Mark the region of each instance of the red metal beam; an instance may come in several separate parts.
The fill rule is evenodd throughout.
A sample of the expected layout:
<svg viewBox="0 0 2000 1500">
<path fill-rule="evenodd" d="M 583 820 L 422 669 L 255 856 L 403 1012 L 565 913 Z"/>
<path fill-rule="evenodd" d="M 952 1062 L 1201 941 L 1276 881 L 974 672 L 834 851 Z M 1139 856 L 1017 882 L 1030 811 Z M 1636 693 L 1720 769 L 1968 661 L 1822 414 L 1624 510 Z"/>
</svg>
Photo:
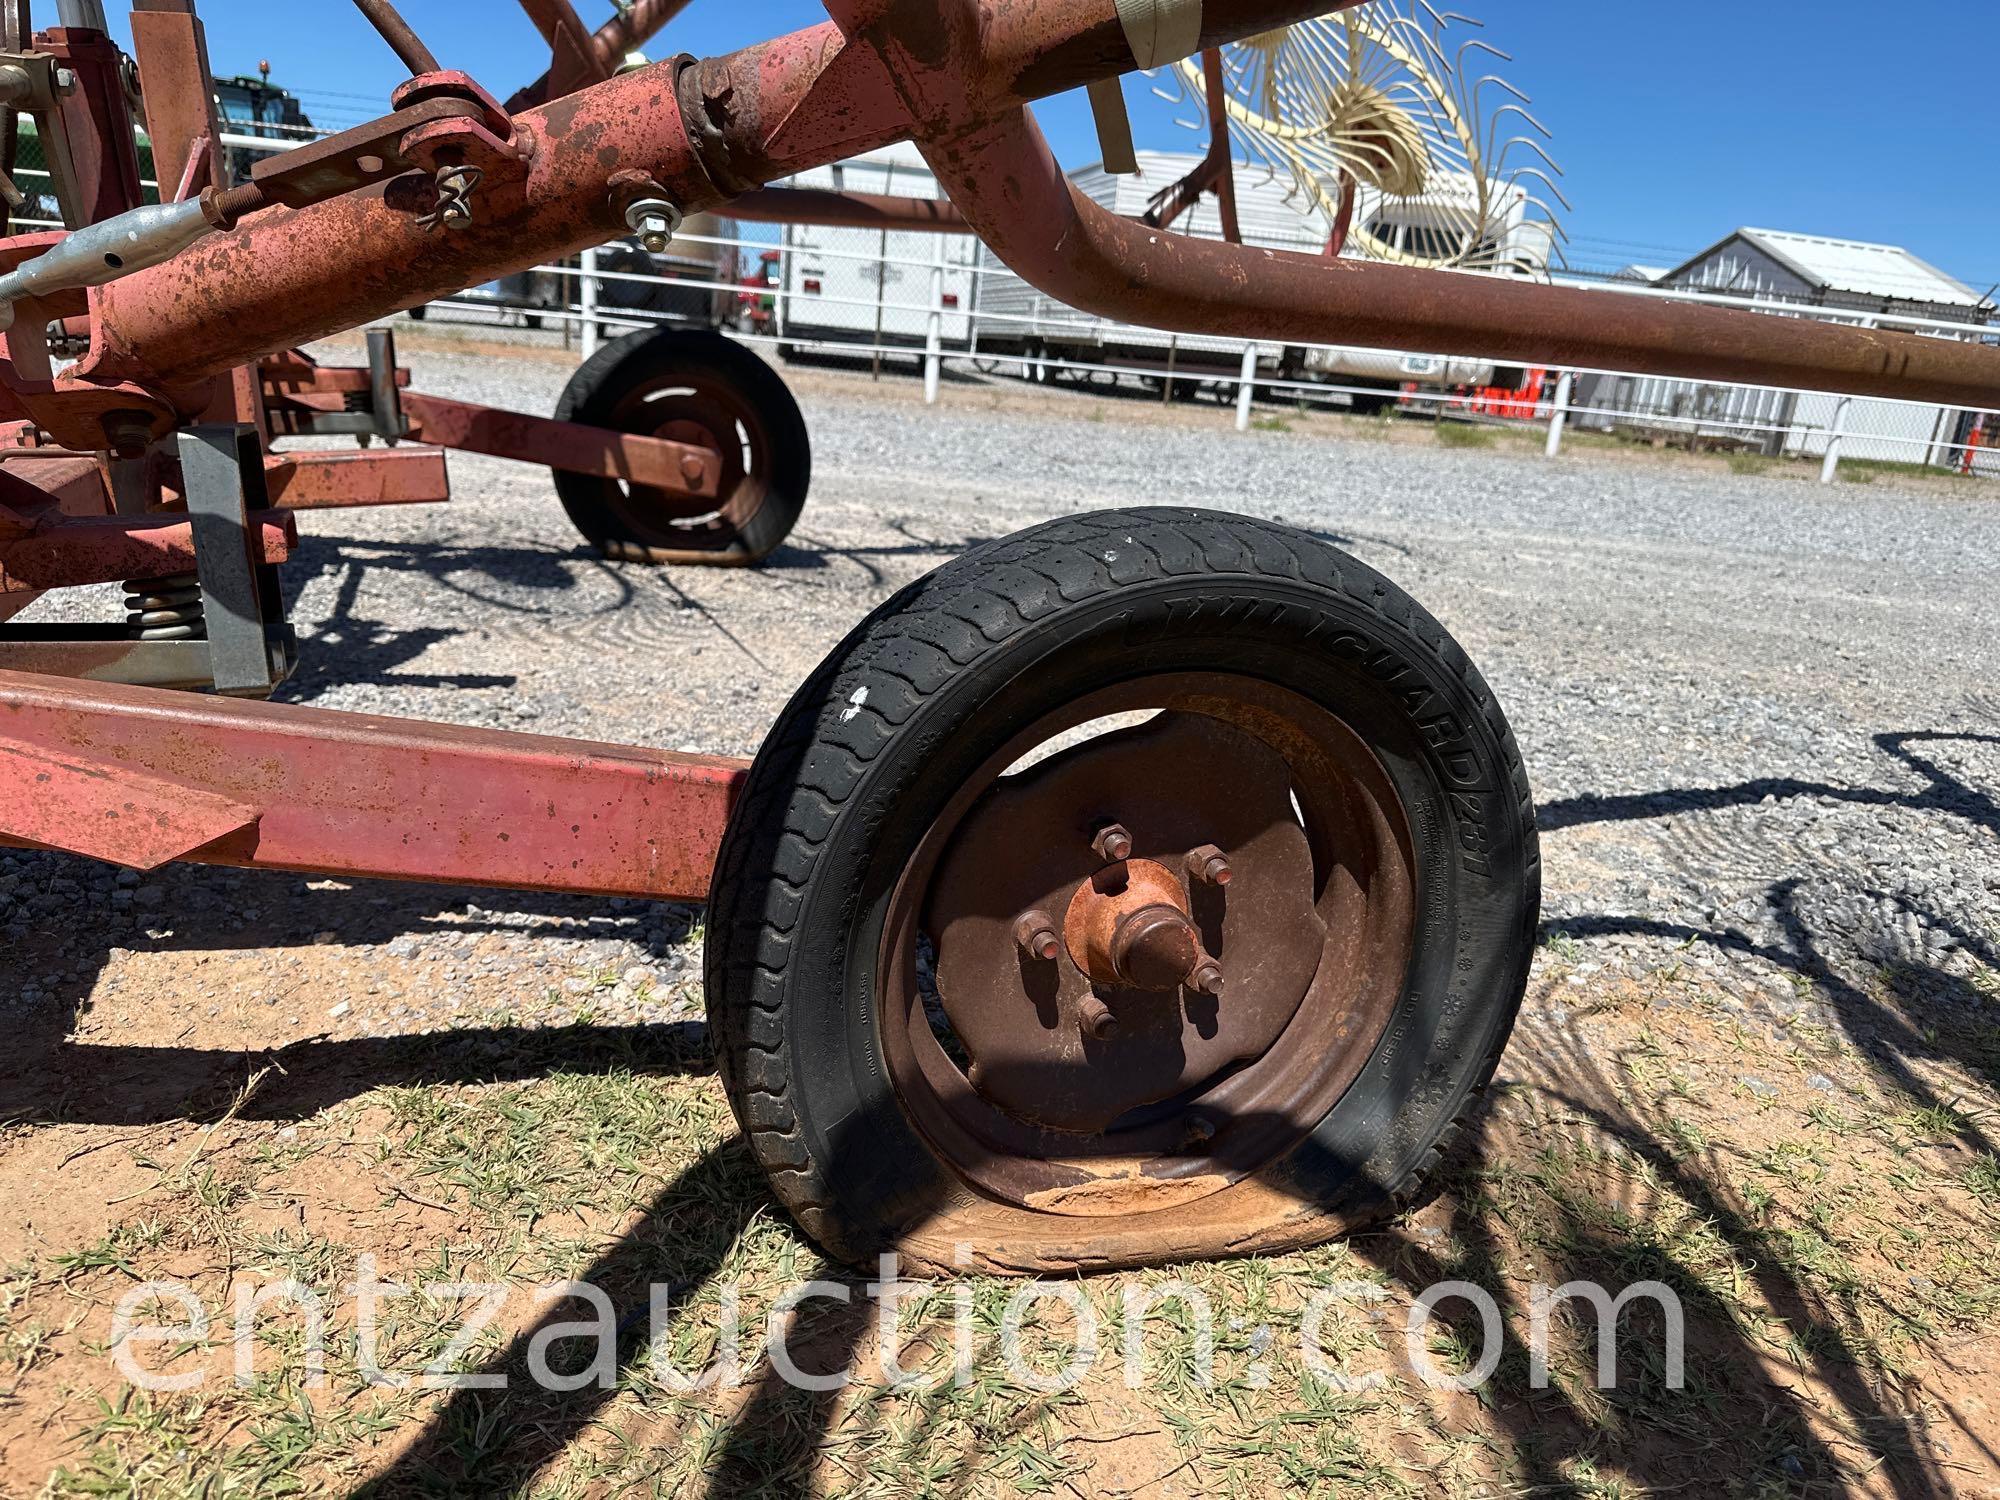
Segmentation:
<svg viewBox="0 0 2000 1500">
<path fill-rule="evenodd" d="M 720 454 L 704 447 L 553 420 L 414 392 L 402 396 L 402 406 L 414 439 L 440 447 L 472 451 L 597 477 L 617 479 L 665 492 L 670 499 L 713 502 L 720 491 Z"/>
<path fill-rule="evenodd" d="M 168 578 L 198 570 L 192 523 L 182 515 L 160 514 L 142 517 L 52 517 L 23 536 L 0 537 L 0 595 L 139 579 Z M 250 517 L 257 560 L 278 565 L 289 559 L 297 543 L 296 527 L 288 514 L 265 510 Z"/>
<path fill-rule="evenodd" d="M 174 860 L 341 876 L 696 901 L 705 898 L 728 815 L 749 762 L 0 672 L 0 841 L 60 849 L 147 867 Z"/>
<path fill-rule="evenodd" d="M 1500 359 L 1981 407 L 2000 406 L 2000 347 L 1545 285 L 1524 280 L 1463 275 L 1232 245 L 1154 230 L 1110 212 L 1083 195 L 1064 175 L 1030 113 L 1018 109 L 1003 118 L 955 131 L 922 149 L 939 180 L 988 245 L 1018 274 L 1057 301 L 1094 315 L 1189 333 L 1456 353 Z"/>
<path fill-rule="evenodd" d="M 204 30 L 190 0 L 133 0 L 130 25 L 143 93 L 147 130 L 163 200 L 172 196 L 184 177 L 197 142 L 204 142 L 205 161 L 195 186 L 226 186 L 214 100 L 215 90 L 210 70 Z"/>
<path fill-rule="evenodd" d="M 780 177 L 910 137 L 917 125 L 894 80 L 871 47 L 849 47 L 838 26 L 827 23 L 690 68 L 672 60 L 623 75 L 515 118 L 516 138 L 528 160 L 525 182 L 482 189 L 471 222 L 447 234 L 422 228 L 395 194 L 356 193 L 301 209 L 269 208 L 162 265 L 92 291 L 99 324 L 97 346 L 66 383 L 113 383 L 128 376 L 153 387 L 206 376 L 624 235 L 624 209 L 649 180 L 687 213 L 703 211 Z M 1084 85 L 1132 67 L 1116 0 L 1015 0 L 989 8 L 974 107 L 988 113 Z M 1203 42 L 1221 42 L 1300 20 L 1329 8 L 1326 0 L 1218 0 L 1208 6 Z"/>
<path fill-rule="evenodd" d="M 266 457 L 266 484 L 273 503 L 290 511 L 444 502 L 451 498 L 448 472 L 444 452 L 427 446 L 387 449 L 292 452 Z"/>
</svg>

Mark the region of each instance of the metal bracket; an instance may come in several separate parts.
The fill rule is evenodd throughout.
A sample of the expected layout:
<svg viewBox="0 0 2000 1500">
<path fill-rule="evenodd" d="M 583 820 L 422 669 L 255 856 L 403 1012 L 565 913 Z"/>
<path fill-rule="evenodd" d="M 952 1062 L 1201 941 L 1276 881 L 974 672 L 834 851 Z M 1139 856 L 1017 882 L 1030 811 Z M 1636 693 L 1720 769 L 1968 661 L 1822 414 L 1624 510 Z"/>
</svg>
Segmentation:
<svg viewBox="0 0 2000 1500">
<path fill-rule="evenodd" d="M 264 697 L 287 677 L 298 659 L 295 633 L 284 622 L 284 607 L 275 567 L 263 563 L 250 547 L 249 512 L 269 508 L 263 457 L 256 428 L 247 425 L 211 424 L 185 430 L 179 437 L 184 492 L 193 530 L 214 689 L 225 696 Z"/>
<path fill-rule="evenodd" d="M 410 433 L 410 426 L 403 409 L 401 390 L 397 377 L 397 355 L 394 331 L 388 328 L 371 328 L 366 332 L 374 434 L 383 438 L 392 446 Z"/>
</svg>

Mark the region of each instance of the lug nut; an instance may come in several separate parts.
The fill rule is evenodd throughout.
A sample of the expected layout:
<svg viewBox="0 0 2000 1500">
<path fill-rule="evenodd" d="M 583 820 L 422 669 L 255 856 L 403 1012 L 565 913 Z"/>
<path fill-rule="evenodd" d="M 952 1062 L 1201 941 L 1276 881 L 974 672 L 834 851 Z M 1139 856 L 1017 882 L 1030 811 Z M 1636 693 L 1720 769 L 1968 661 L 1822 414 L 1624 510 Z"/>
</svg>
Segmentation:
<svg viewBox="0 0 2000 1500">
<path fill-rule="evenodd" d="M 1120 1030 L 1118 1019 L 1105 1002 L 1096 995 L 1086 995 L 1079 1004 L 1079 1018 L 1082 1029 L 1087 1036 L 1100 1041 L 1107 1041 L 1116 1037 Z"/>
<path fill-rule="evenodd" d="M 1206 844 L 1189 851 L 1185 856 L 1184 865 L 1191 879 L 1199 883 L 1217 886 L 1226 886 L 1234 875 L 1225 854 L 1214 844 Z"/>
<path fill-rule="evenodd" d="M 1122 824 L 1112 823 L 1104 826 L 1097 832 L 1091 846 L 1094 852 L 1107 863 L 1118 863 L 1130 858 L 1133 848 L 1133 841 L 1128 830 Z"/>
<path fill-rule="evenodd" d="M 1213 959 L 1203 958 L 1195 967 L 1187 979 L 1187 988 L 1219 998 L 1225 983 L 1222 969 Z"/>
<path fill-rule="evenodd" d="M 1054 960 L 1060 952 L 1060 940 L 1052 919 L 1042 910 L 1030 910 L 1019 917 L 1015 925 L 1015 935 L 1018 945 L 1030 958 L 1045 962 Z"/>
</svg>

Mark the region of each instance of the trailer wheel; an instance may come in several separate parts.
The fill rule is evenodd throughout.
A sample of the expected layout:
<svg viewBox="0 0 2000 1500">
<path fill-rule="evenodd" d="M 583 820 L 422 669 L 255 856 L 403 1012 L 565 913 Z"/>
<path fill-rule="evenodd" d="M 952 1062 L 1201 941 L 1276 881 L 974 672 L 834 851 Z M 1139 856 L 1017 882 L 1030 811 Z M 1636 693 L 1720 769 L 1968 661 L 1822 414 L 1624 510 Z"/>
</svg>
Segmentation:
<svg viewBox="0 0 2000 1500">
<path fill-rule="evenodd" d="M 587 539 L 611 559 L 647 563 L 746 565 L 763 560 L 787 538 L 803 509 L 810 485 L 811 451 L 804 417 L 784 381 L 765 361 L 740 344 L 709 330 L 643 330 L 607 344 L 573 375 L 556 409 L 557 419 L 634 433 L 646 433 L 711 448 L 722 456 L 721 503 L 677 502 L 659 491 L 619 481 L 555 471 L 555 486 L 568 515 Z"/>
<path fill-rule="evenodd" d="M 831 1253 L 855 1261 L 892 1246 L 920 1265 L 1037 1274 L 1280 1250 L 1328 1239 L 1386 1214 L 1413 1194 L 1489 1080 L 1522 999 L 1536 932 L 1540 868 L 1530 795 L 1514 741 L 1490 691 L 1446 632 L 1396 587 L 1352 558 L 1293 530 L 1218 513 L 1146 509 L 1065 519 L 975 549 L 889 600 L 852 634 L 793 697 L 751 770 L 717 863 L 705 975 L 720 1064 L 739 1122 L 786 1208 Z"/>
</svg>

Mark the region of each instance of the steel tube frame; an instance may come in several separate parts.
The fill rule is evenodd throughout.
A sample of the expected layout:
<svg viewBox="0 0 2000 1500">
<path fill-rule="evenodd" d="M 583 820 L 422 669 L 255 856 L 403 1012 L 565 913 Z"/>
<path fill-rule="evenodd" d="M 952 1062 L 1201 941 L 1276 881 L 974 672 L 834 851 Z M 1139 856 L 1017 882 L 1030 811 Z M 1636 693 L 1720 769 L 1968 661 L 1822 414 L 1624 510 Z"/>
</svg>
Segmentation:
<svg viewBox="0 0 2000 1500">
<path fill-rule="evenodd" d="M 91 355 L 65 383 L 130 381 L 163 392 L 266 354 L 600 241 L 622 229 L 614 173 L 648 178 L 688 211 L 713 208 L 778 177 L 902 139 L 916 139 L 966 218 L 1016 270 L 1044 291 L 1088 311 L 1186 332 L 1468 352 L 1493 357 L 1971 405 L 2000 402 L 2000 349 L 1699 307 L 1610 306 L 1588 292 L 1196 241 L 1122 221 L 1072 191 L 1023 106 L 1032 98 L 1128 70 L 1135 64 L 1113 0 L 827 0 L 835 21 L 704 63 L 678 59 L 598 84 L 515 120 L 531 154 L 526 181 L 495 203 L 487 220 L 456 234 L 429 234 L 375 191 L 298 210 L 272 209 L 168 263 L 93 292 L 98 334 Z M 1319 0 L 1208 0 L 1202 41 L 1206 46 L 1338 8 Z"/>
<path fill-rule="evenodd" d="M 692 901 L 704 900 L 721 838 L 748 762 L 0 672 L 0 842 L 63 849 L 140 868 L 180 861 L 346 876 Z"/>
</svg>

